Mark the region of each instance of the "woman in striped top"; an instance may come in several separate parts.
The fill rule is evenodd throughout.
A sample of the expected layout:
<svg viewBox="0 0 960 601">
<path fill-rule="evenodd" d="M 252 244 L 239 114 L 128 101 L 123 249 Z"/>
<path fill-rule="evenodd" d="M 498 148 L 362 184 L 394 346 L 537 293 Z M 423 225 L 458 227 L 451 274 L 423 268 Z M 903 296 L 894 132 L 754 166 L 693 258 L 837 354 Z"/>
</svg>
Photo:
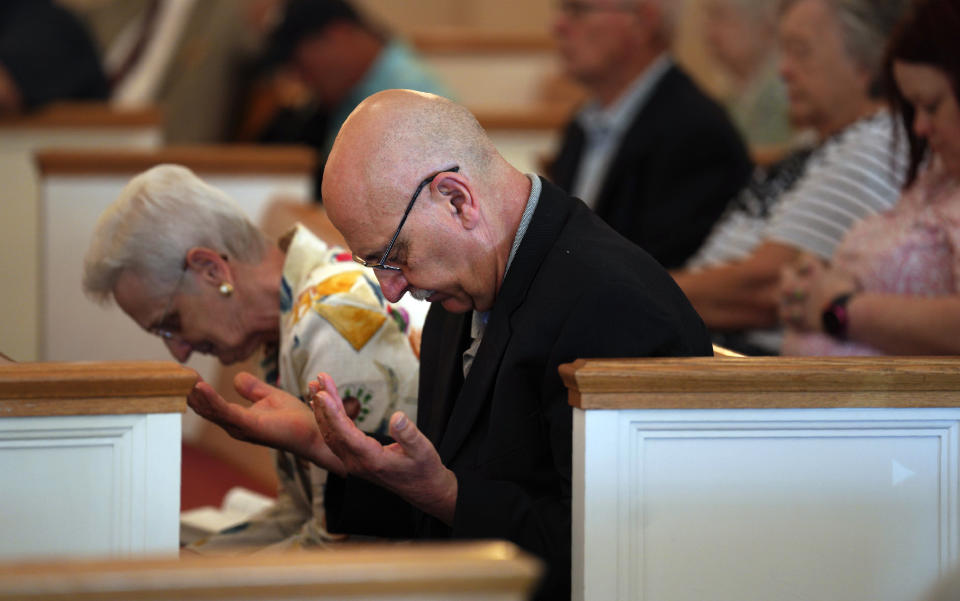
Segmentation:
<svg viewBox="0 0 960 601">
<path fill-rule="evenodd" d="M 813 355 L 930 354 L 960 354 L 960 121 L 960 1 L 956 0 L 928 0 L 918 3 L 891 41 L 886 68 L 895 84 L 892 99 L 909 134 L 911 160 L 907 174 L 908 186 L 896 208 L 858 223 L 837 246 L 830 267 L 809 258 L 785 271 L 781 295 L 781 314 L 789 328 L 784 344 L 784 353 Z"/>
<path fill-rule="evenodd" d="M 788 89 L 791 119 L 797 127 L 812 128 L 823 143 L 809 160 L 802 176 L 790 185 L 773 187 L 777 193 L 764 199 L 757 214 L 738 210 L 735 203 L 688 267 L 672 274 L 711 330 L 722 337 L 716 341 L 746 353 L 777 353 L 779 345 L 777 297 L 781 269 L 803 253 L 813 253 L 827 259 L 847 229 L 860 219 L 893 207 L 900 192 L 904 159 L 893 149 L 893 120 L 879 92 L 884 43 L 907 4 L 906 0 L 879 2 L 867 0 L 787 0 L 781 14 L 779 32 L 782 55 L 780 70 Z"/>
</svg>

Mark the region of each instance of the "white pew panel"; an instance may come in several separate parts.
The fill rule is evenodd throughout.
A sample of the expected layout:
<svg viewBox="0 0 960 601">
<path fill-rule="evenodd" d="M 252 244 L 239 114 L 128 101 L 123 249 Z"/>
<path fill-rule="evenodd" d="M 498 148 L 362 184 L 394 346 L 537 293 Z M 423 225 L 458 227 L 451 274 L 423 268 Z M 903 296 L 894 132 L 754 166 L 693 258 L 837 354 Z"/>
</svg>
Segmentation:
<svg viewBox="0 0 960 601">
<path fill-rule="evenodd" d="M 854 358 L 715 358 L 581 361 L 561 367 L 574 406 L 573 599 L 669 601 L 767 599 L 843 599 L 849 601 L 899 601 L 916 598 L 960 558 L 960 359 Z"/>
<path fill-rule="evenodd" d="M 179 546 L 180 455 L 181 414 L 185 409 L 185 398 L 196 377 L 190 370 L 169 362 L 126 362 L 118 363 L 20 363 L 0 366 L 0 488 L 3 500 L 0 515 L 0 559 L 90 556 L 126 557 L 135 554 L 175 554 Z"/>
</svg>

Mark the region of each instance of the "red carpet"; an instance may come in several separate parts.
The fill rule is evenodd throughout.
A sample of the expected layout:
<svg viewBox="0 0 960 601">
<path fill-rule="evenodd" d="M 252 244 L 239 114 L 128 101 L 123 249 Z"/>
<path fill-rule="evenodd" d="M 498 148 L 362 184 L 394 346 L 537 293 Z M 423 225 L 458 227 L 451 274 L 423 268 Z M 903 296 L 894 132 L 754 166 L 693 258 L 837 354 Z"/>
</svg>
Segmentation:
<svg viewBox="0 0 960 601">
<path fill-rule="evenodd" d="M 240 486 L 270 497 L 276 497 L 276 490 L 269 489 L 255 479 L 220 459 L 185 442 L 182 446 L 181 512 L 203 506 L 212 506 L 219 507 L 224 496 L 233 486 Z"/>
</svg>

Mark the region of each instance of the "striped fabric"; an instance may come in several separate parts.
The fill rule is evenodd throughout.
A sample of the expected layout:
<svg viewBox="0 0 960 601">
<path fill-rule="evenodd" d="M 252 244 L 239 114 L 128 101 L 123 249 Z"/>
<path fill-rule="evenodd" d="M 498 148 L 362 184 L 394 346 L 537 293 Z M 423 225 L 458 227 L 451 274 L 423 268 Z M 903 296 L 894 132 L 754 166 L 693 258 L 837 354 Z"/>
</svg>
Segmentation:
<svg viewBox="0 0 960 601">
<path fill-rule="evenodd" d="M 746 258 L 763 238 L 765 229 L 774 207 L 802 177 L 812 152 L 808 147 L 794 151 L 782 160 L 770 166 L 756 167 L 747 184 L 728 205 L 723 216 L 715 225 L 706 240 L 684 266 L 688 269 L 700 269 Z"/>
<path fill-rule="evenodd" d="M 906 169 L 907 160 L 905 135 L 897 135 L 894 143 L 894 118 L 885 110 L 855 123 L 829 140 L 809 161 L 805 174 L 775 207 L 764 233 L 767 239 L 787 244 L 829 260 L 836 246 L 853 224 L 866 217 L 892 208 L 900 195 Z"/>
</svg>

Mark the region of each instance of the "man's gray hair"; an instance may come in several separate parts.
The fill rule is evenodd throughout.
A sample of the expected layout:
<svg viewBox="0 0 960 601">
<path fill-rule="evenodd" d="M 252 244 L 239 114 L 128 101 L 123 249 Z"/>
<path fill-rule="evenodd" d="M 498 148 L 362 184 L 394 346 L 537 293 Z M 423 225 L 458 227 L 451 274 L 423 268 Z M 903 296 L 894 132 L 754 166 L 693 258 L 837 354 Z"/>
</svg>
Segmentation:
<svg viewBox="0 0 960 601">
<path fill-rule="evenodd" d="M 84 262 L 83 287 L 88 296 L 100 302 L 108 301 L 120 276 L 127 270 L 143 278 L 155 296 L 172 293 L 183 272 L 186 254 L 192 247 L 206 247 L 243 262 L 259 262 L 265 255 L 269 242 L 265 236 L 247 217 L 235 201 L 222 191 L 205 183 L 187 168 L 176 165 L 158 165 L 134 177 L 98 220 Z"/>
<path fill-rule="evenodd" d="M 909 6 L 910 0 L 822 0 L 832 8 L 838 20 L 845 47 L 850 57 L 871 74 L 875 84 L 871 94 L 878 96 L 881 92 L 876 84 L 882 76 L 883 59 L 887 41 L 895 26 Z M 801 0 L 783 0 L 781 4 L 781 14 L 789 8 Z"/>
</svg>

